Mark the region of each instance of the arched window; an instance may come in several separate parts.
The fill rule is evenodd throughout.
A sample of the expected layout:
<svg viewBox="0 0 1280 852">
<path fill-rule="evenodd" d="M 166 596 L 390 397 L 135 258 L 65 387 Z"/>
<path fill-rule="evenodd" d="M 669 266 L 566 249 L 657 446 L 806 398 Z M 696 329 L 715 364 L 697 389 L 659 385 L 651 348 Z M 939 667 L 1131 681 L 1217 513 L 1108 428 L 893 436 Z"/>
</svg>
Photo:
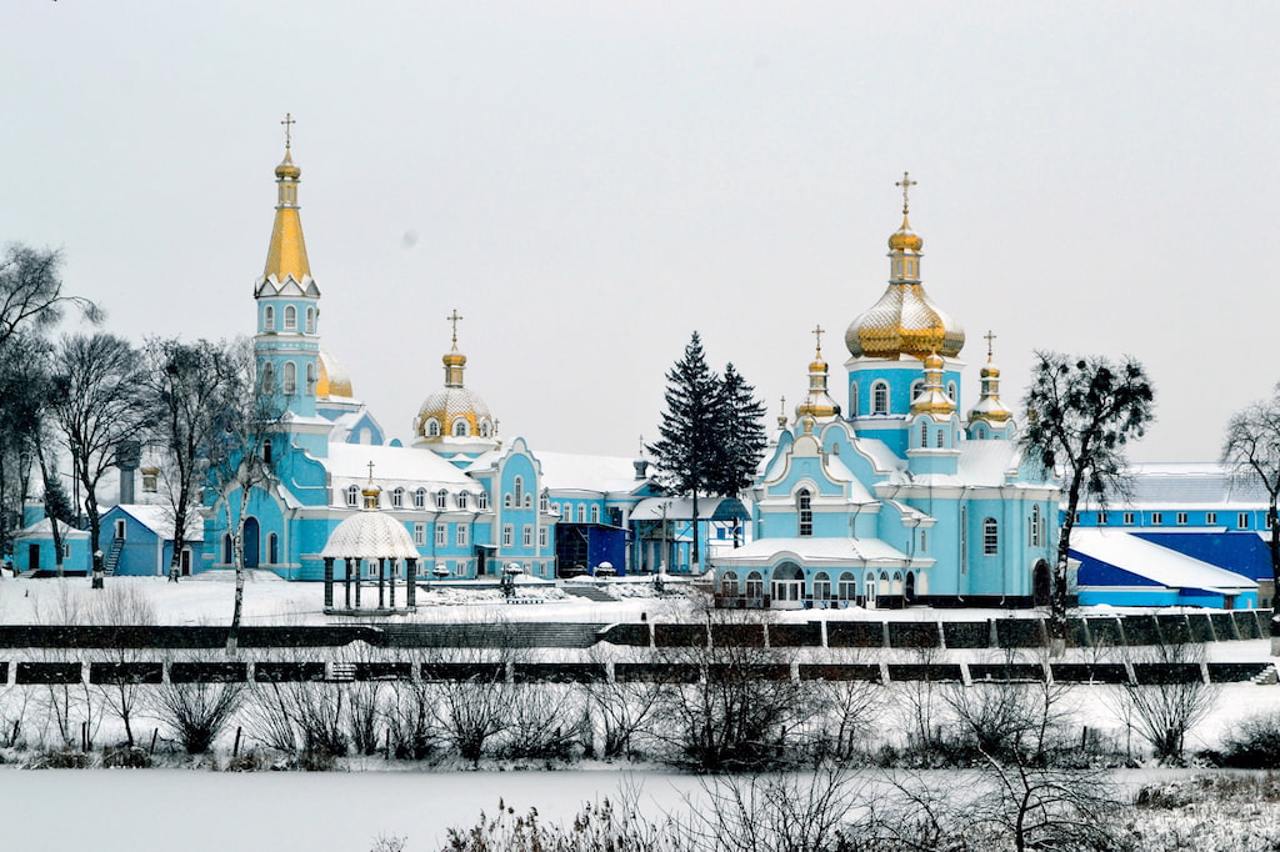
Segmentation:
<svg viewBox="0 0 1280 852">
<path fill-rule="evenodd" d="M 850 572 L 845 572 L 840 575 L 838 584 L 837 593 L 838 598 L 842 600 L 850 600 L 856 598 L 856 581 L 854 575 Z"/>
<path fill-rule="evenodd" d="M 512 496 L 509 492 L 503 495 L 503 502 L 504 508 L 512 508 Z"/>
<path fill-rule="evenodd" d="M 273 449 L 272 442 L 269 438 L 263 441 L 262 452 L 262 457 L 265 464 L 269 466 L 273 461 Z"/>
<path fill-rule="evenodd" d="M 486 438 L 490 437 L 491 431 L 491 426 L 488 420 L 481 420 L 479 428 L 479 433 L 482 438 Z"/>
<path fill-rule="evenodd" d="M 919 379 L 916 380 L 911 383 L 911 398 L 913 401 L 919 397 L 923 390 L 923 381 Z"/>
<path fill-rule="evenodd" d="M 728 571 L 721 577 L 721 594 L 726 597 L 736 597 L 738 592 L 738 581 L 736 573 L 732 571 Z"/>
<path fill-rule="evenodd" d="M 469 436 L 469 423 L 463 418 L 459 418 L 454 421 L 452 429 L 452 433 L 454 437 L 465 437 Z"/>
<path fill-rule="evenodd" d="M 275 532 L 269 534 L 268 539 L 268 564 L 279 564 L 278 537 Z"/>
<path fill-rule="evenodd" d="M 315 334 L 315 310 L 311 307 L 306 308 L 305 330 L 307 334 Z"/>
<path fill-rule="evenodd" d="M 513 487 L 515 505 L 518 507 L 523 503 L 524 487 L 523 478 L 520 476 L 515 476 Z"/>
<path fill-rule="evenodd" d="M 919 444 L 921 448 L 928 448 L 928 427 L 927 422 L 923 421 L 920 424 L 920 431 Z"/>
<path fill-rule="evenodd" d="M 447 506 L 447 490 L 441 489 L 435 493 L 435 508 L 439 510 L 444 510 Z"/>
<path fill-rule="evenodd" d="M 283 376 L 283 392 L 287 395 L 292 395 L 296 393 L 296 364 L 290 360 L 284 363 Z"/>
<path fill-rule="evenodd" d="M 396 487 L 392 493 L 392 508 L 403 508 L 405 489 L 402 487 Z"/>
<path fill-rule="evenodd" d="M 489 507 L 489 497 L 487 492 L 483 491 L 477 495 L 477 508 L 481 511 L 487 511 Z"/>
<path fill-rule="evenodd" d="M 297 314 L 296 309 L 292 304 L 285 307 L 284 316 L 284 328 L 288 331 L 296 330 L 297 326 Z"/>
<path fill-rule="evenodd" d="M 274 363 L 267 361 L 262 364 L 261 379 L 261 391 L 264 393 L 273 393 L 275 388 Z"/>
<path fill-rule="evenodd" d="M 357 507 L 359 498 L 359 487 L 353 484 L 347 487 L 345 494 L 346 505 L 349 507 Z"/>
<path fill-rule="evenodd" d="M 267 331 L 275 331 L 275 311 L 273 306 L 267 305 L 264 309 L 264 329 Z"/>
<path fill-rule="evenodd" d="M 463 491 L 458 493 L 456 500 L 459 509 L 467 509 L 469 505 L 469 496 L 467 492 Z"/>
<path fill-rule="evenodd" d="M 592 523 L 598 524 L 600 521 L 600 509 L 599 505 L 593 505 L 591 508 L 591 519 Z"/>
<path fill-rule="evenodd" d="M 550 508 L 548 495 L 545 490 L 540 496 L 539 501 L 539 508 L 540 512 L 545 513 L 549 512 Z"/>
<path fill-rule="evenodd" d="M 420 488 L 415 491 L 413 500 L 415 509 L 426 509 L 426 489 Z"/>
<path fill-rule="evenodd" d="M 872 415 L 887 415 L 889 411 L 889 388 L 887 383 L 882 381 L 876 381 L 872 387 Z"/>
<path fill-rule="evenodd" d="M 525 494 L 523 500 L 523 508 L 532 508 L 532 495 L 529 494 Z"/>
<path fill-rule="evenodd" d="M 984 519 L 983 524 L 983 549 L 984 555 L 997 555 L 999 546 L 999 529 L 998 522 L 995 518 L 989 517 Z"/>
<path fill-rule="evenodd" d="M 579 504 L 577 508 L 577 522 L 581 524 L 586 522 L 586 508 L 585 504 Z"/>
<path fill-rule="evenodd" d="M 223 540 L 223 560 L 224 564 L 231 564 L 234 559 L 234 550 L 233 539 L 230 534 L 225 534 Z"/>
<path fill-rule="evenodd" d="M 306 369 L 306 391 L 308 395 L 314 395 L 316 386 L 316 372 L 314 363 L 308 363 Z"/>
<path fill-rule="evenodd" d="M 798 534 L 803 537 L 813 535 L 813 517 L 811 501 L 811 492 L 807 489 L 801 489 L 797 494 L 798 524 Z"/>
<path fill-rule="evenodd" d="M 746 582 L 746 597 L 750 599 L 759 600 L 763 597 L 763 581 L 762 574 L 756 570 L 749 573 Z"/>
<path fill-rule="evenodd" d="M 426 424 L 426 430 L 425 430 L 427 437 L 439 437 L 441 433 L 441 428 L 439 422 L 434 418 L 430 418 Z"/>
<path fill-rule="evenodd" d="M 819 572 L 814 578 L 813 597 L 816 600 L 829 600 L 832 598 L 831 593 L 831 584 L 829 576 L 826 572 Z"/>
<path fill-rule="evenodd" d="M 955 382 L 949 382 L 947 386 L 947 393 L 952 402 L 956 402 L 957 398 L 957 386 Z"/>
</svg>

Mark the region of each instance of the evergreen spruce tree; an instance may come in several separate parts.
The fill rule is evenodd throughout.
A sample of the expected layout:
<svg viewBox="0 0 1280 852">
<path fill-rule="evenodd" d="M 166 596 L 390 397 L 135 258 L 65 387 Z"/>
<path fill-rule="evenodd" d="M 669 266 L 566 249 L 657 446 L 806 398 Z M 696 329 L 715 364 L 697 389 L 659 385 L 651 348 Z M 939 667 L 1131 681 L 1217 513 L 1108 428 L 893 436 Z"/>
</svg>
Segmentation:
<svg viewBox="0 0 1280 852">
<path fill-rule="evenodd" d="M 656 459 L 660 479 L 668 489 L 678 494 L 688 494 L 692 497 L 693 537 L 692 563 L 699 564 L 698 494 L 716 490 L 722 481 L 722 448 L 726 442 L 724 432 L 724 398 L 721 379 L 708 367 L 699 334 L 695 330 L 682 358 L 667 373 L 668 385 L 664 395 L 666 406 L 659 429 L 661 439 L 647 447 Z"/>
<path fill-rule="evenodd" d="M 767 443 L 763 422 L 766 410 L 764 401 L 755 397 L 755 388 L 748 383 L 730 362 L 726 366 L 721 387 L 722 404 L 720 408 L 724 420 L 721 430 L 723 435 L 717 481 L 714 487 L 716 493 L 724 497 L 736 497 L 751 486 Z M 740 525 L 735 523 L 734 540 L 736 547 L 740 540 Z"/>
</svg>

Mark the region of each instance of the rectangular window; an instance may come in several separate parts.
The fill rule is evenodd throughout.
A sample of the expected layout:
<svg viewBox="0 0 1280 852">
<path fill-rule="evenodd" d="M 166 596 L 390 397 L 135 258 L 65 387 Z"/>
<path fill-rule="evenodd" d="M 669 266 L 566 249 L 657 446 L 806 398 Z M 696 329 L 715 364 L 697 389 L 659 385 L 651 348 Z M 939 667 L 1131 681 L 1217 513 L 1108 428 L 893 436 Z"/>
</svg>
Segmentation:
<svg viewBox="0 0 1280 852">
<path fill-rule="evenodd" d="M 920 532 L 920 548 L 922 552 L 927 550 L 927 531 L 923 529 Z"/>
<path fill-rule="evenodd" d="M 416 523 L 413 525 L 414 545 L 424 545 L 426 542 L 426 525 L 423 523 Z"/>
<path fill-rule="evenodd" d="M 1161 512 L 1153 512 L 1151 516 L 1151 520 L 1153 525 L 1163 525 L 1163 516 Z"/>
<path fill-rule="evenodd" d="M 1123 521 L 1126 526 L 1132 526 L 1134 523 L 1134 512 L 1125 512 L 1123 516 Z"/>
<path fill-rule="evenodd" d="M 1208 525 L 1217 525 L 1217 516 L 1216 512 L 1207 512 L 1205 518 L 1205 523 Z"/>
<path fill-rule="evenodd" d="M 456 528 L 456 542 L 457 546 L 462 547 L 466 546 L 468 542 L 468 527 L 464 524 L 459 523 Z"/>
<path fill-rule="evenodd" d="M 447 524 L 435 524 L 435 545 L 442 547 L 447 544 Z"/>
<path fill-rule="evenodd" d="M 1237 527 L 1240 529 L 1247 529 L 1249 525 L 1249 517 L 1247 512 L 1240 512 L 1237 517 Z"/>
<path fill-rule="evenodd" d="M 987 518 L 984 522 L 983 529 L 983 543 L 984 555 L 997 555 L 999 543 L 998 526 L 998 522 L 991 518 Z"/>
<path fill-rule="evenodd" d="M 522 529 L 522 547 L 531 547 L 533 539 L 532 527 L 529 525 L 524 525 Z"/>
<path fill-rule="evenodd" d="M 548 545 L 548 528 L 544 526 L 539 528 L 538 543 L 540 548 L 546 548 Z"/>
<path fill-rule="evenodd" d="M 1188 522 L 1188 513 L 1184 512 L 1177 512 L 1176 515 L 1176 525 L 1186 525 Z"/>
<path fill-rule="evenodd" d="M 505 547 L 511 547 L 513 543 L 513 527 L 510 523 L 503 526 L 502 535 L 502 545 Z"/>
<path fill-rule="evenodd" d="M 1096 520 L 1098 525 L 1106 525 L 1107 521 L 1107 512 L 1098 512 Z"/>
</svg>

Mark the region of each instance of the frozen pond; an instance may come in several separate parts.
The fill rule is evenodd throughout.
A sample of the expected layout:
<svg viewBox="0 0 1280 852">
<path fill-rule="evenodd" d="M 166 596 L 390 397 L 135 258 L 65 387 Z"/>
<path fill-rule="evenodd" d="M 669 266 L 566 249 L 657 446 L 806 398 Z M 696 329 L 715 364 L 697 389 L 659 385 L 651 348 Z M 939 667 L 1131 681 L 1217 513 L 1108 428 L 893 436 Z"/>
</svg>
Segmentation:
<svg viewBox="0 0 1280 852">
<path fill-rule="evenodd" d="M 533 805 L 547 821 L 567 821 L 583 802 L 617 794 L 621 785 L 641 785 L 640 804 L 656 815 L 681 808 L 683 796 L 698 798 L 702 792 L 697 777 L 657 770 L 604 769 L 559 771 L 235 773 L 175 769 L 22 771 L 12 768 L 0 769 L 0 832 L 5 848 L 33 852 L 92 849 L 96 852 L 226 852 L 230 849 L 285 852 L 367 852 L 374 837 L 383 834 L 408 837 L 408 852 L 439 850 L 449 826 L 474 824 L 482 808 L 492 814 L 500 797 L 523 812 Z M 1142 783 L 1187 775 L 1186 769 L 1117 771 L 1117 780 L 1131 790 Z M 941 784 L 957 781 L 952 777 L 931 779 Z"/>
</svg>

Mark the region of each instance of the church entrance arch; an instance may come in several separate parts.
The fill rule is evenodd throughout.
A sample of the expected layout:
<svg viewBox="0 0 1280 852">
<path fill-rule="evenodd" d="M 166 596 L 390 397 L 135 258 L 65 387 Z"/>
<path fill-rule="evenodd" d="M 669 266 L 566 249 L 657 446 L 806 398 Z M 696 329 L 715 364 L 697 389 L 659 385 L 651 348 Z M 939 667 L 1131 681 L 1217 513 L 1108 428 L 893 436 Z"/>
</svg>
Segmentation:
<svg viewBox="0 0 1280 852">
<path fill-rule="evenodd" d="M 786 608 L 798 608 L 803 597 L 804 575 L 800 566 L 792 562 L 783 562 L 774 569 L 772 579 L 772 587 L 771 592 L 774 605 Z"/>
<path fill-rule="evenodd" d="M 906 603 L 910 604 L 915 602 L 916 591 L 915 584 L 915 576 L 914 572 L 908 572 L 906 575 L 904 591 L 904 596 Z"/>
<path fill-rule="evenodd" d="M 258 520 L 253 517 L 247 517 L 244 522 L 243 545 L 244 568 L 257 568 L 259 564 L 260 548 L 260 529 Z"/>
<path fill-rule="evenodd" d="M 1037 606 L 1048 606 L 1051 601 L 1051 591 L 1052 587 L 1050 570 L 1046 560 L 1038 560 L 1033 569 L 1033 603 Z"/>
</svg>

